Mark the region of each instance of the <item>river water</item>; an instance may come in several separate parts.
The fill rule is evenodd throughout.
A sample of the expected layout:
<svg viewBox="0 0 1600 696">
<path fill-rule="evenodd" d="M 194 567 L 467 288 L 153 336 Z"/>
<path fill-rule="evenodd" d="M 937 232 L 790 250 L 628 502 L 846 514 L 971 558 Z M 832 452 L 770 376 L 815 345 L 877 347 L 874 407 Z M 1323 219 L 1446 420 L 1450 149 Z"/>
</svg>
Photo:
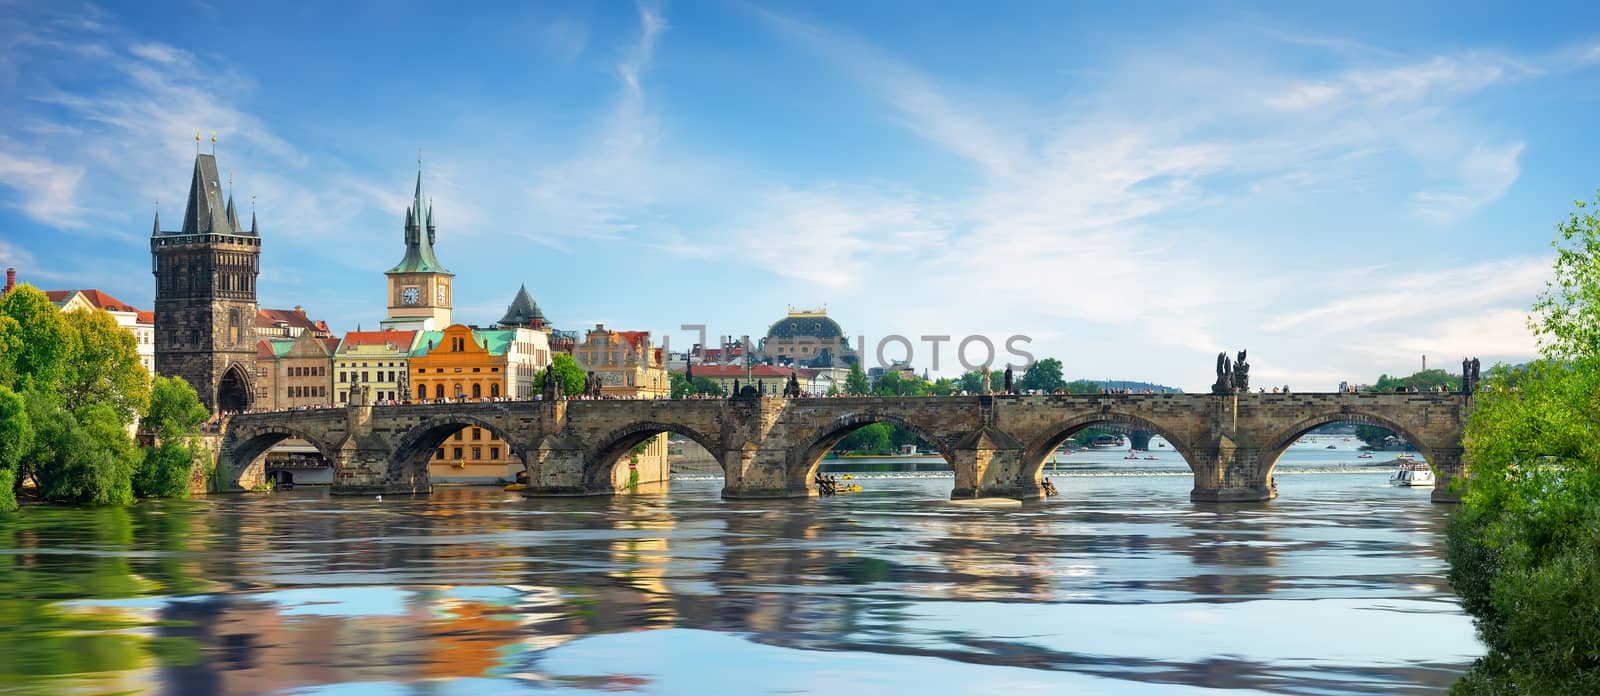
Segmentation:
<svg viewBox="0 0 1600 696">
<path fill-rule="evenodd" d="M 687 694 L 796 693 L 1355 694 L 1440 693 L 1482 650 L 1446 585 L 1442 529 L 1450 508 L 1429 503 L 1427 490 L 1389 488 L 1387 464 L 1357 460 L 1349 443 L 1334 437 L 1294 446 L 1279 468 L 1280 498 L 1265 504 L 1199 505 L 1187 500 L 1191 483 L 1175 453 L 1152 444 L 1155 460 L 1125 461 L 1126 451 L 1081 452 L 1058 459 L 1060 496 L 1016 511 L 952 507 L 948 474 L 864 476 L 864 492 L 830 499 L 723 502 L 716 480 L 675 480 L 665 493 L 606 499 L 538 499 L 482 488 L 446 488 L 427 498 L 335 499 L 316 489 L 89 510 L 36 505 L 0 520 L 0 693 L 345 694 L 514 694 L 551 691 Z"/>
</svg>

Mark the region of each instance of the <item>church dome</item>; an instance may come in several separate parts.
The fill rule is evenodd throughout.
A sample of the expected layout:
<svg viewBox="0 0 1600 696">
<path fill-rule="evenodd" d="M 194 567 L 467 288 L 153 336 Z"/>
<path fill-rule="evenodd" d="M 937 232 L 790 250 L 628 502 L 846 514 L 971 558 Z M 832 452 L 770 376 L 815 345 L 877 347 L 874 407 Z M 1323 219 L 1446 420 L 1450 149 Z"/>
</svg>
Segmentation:
<svg viewBox="0 0 1600 696">
<path fill-rule="evenodd" d="M 772 324 L 767 334 L 768 339 L 787 339 L 801 337 L 824 339 L 844 338 L 841 326 L 821 312 L 790 312 L 787 316 Z"/>
</svg>

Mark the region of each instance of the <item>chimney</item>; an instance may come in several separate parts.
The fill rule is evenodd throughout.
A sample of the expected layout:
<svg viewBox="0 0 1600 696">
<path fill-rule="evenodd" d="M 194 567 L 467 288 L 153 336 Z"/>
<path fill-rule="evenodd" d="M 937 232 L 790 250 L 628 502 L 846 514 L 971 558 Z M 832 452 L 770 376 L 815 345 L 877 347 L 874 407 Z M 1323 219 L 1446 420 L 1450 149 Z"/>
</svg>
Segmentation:
<svg viewBox="0 0 1600 696">
<path fill-rule="evenodd" d="M 6 283 L 2 292 L 0 290 L 0 296 L 7 294 L 16 286 L 16 269 L 8 267 L 6 271 Z"/>
<path fill-rule="evenodd" d="M 299 315 L 304 316 L 305 313 L 302 306 L 296 305 L 293 310 Z"/>
</svg>

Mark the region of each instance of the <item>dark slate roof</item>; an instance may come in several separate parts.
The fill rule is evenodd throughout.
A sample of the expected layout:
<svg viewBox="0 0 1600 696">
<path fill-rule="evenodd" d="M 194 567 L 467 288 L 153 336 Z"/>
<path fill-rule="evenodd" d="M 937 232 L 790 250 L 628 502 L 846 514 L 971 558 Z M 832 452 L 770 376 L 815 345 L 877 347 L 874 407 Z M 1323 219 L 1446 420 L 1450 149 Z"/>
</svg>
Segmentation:
<svg viewBox="0 0 1600 696">
<path fill-rule="evenodd" d="M 214 154 L 197 154 L 182 229 L 178 232 L 160 232 L 158 220 L 155 233 L 191 235 L 216 234 L 243 236 L 253 236 L 255 231 L 240 229 L 230 198 L 224 196 Z"/>
<path fill-rule="evenodd" d="M 843 334 L 841 327 L 833 320 L 825 316 L 811 315 L 791 315 L 779 320 L 770 326 L 767 338 L 782 338 L 807 337 L 826 339 L 841 338 Z"/>
<path fill-rule="evenodd" d="M 450 274 L 435 257 L 433 247 L 435 232 L 431 203 L 423 196 L 422 181 L 422 174 L 419 168 L 413 203 L 406 211 L 405 236 L 406 253 L 401 262 L 386 273 L 433 273 Z"/>
<path fill-rule="evenodd" d="M 544 322 L 545 318 L 537 304 L 531 297 L 523 284 L 505 313 L 498 323 L 503 326 L 526 326 L 535 320 Z"/>
</svg>

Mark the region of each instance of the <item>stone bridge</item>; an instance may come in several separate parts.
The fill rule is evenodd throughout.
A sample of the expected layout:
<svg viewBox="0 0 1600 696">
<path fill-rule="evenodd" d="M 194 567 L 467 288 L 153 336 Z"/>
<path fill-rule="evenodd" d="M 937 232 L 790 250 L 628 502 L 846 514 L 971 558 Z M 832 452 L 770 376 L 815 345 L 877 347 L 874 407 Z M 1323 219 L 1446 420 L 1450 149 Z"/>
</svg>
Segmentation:
<svg viewBox="0 0 1600 696">
<path fill-rule="evenodd" d="M 236 415 L 225 426 L 218 469 L 231 489 L 247 488 L 262 481 L 262 455 L 277 441 L 297 437 L 316 447 L 334 468 L 334 494 L 429 493 L 428 463 L 436 449 L 458 430 L 474 425 L 496 433 L 529 475 L 525 496 L 604 495 L 628 492 L 634 483 L 620 470 L 631 448 L 664 431 L 690 438 L 716 457 L 725 472 L 725 498 L 795 497 L 816 495 L 811 483 L 822 457 L 839 441 L 860 426 L 881 422 L 904 426 L 935 447 L 954 471 L 953 498 L 999 496 L 1029 499 L 1041 497 L 1042 467 L 1056 447 L 1078 430 L 1100 424 L 1116 424 L 1160 433 L 1194 471 L 1193 501 L 1260 501 L 1277 495 L 1272 472 L 1281 454 L 1302 434 L 1328 423 L 1353 422 L 1390 428 L 1415 445 L 1437 471 L 1436 501 L 1454 500 L 1449 483 L 1465 475 L 1460 438 L 1472 397 L 1458 394 L 1245 393 L 1236 395 L 1176 394 L 802 398 L 743 397 L 711 400 L 564 400 L 370 406 Z"/>
</svg>

